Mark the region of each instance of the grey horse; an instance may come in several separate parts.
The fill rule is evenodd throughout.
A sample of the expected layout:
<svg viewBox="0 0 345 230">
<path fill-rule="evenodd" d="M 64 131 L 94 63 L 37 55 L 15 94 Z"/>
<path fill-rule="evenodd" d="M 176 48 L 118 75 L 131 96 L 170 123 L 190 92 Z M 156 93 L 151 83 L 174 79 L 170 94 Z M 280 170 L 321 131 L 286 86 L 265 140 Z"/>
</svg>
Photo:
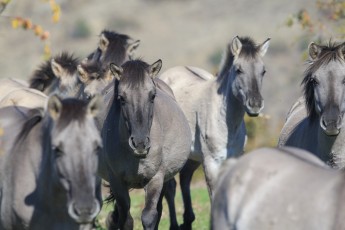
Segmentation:
<svg viewBox="0 0 345 230">
<path fill-rule="evenodd" d="M 244 120 L 244 115 L 246 112 L 251 116 L 257 116 L 265 105 L 261 93 L 261 88 L 264 75 L 266 71 L 262 58 L 265 54 L 269 46 L 269 39 L 257 46 L 252 39 L 246 37 L 242 38 L 236 36 L 229 44 L 226 48 L 220 67 L 218 77 L 214 77 L 205 71 L 195 67 L 176 67 L 169 69 L 161 74 L 160 78 L 168 84 L 172 89 L 176 97 L 177 102 L 181 107 L 187 118 L 192 131 L 193 143 L 191 147 L 191 154 L 189 159 L 185 166 L 180 173 L 180 180 L 185 210 L 184 215 L 184 222 L 181 227 L 185 229 L 191 229 L 191 225 L 195 218 L 192 207 L 190 193 L 190 184 L 193 173 L 199 166 L 202 162 L 210 195 L 211 198 L 213 192 L 215 183 L 220 165 L 227 158 L 240 156 L 243 152 L 246 135 Z"/>
<path fill-rule="evenodd" d="M 120 67 L 112 64 L 111 69 L 116 79 L 114 87 L 114 97 L 110 104 L 110 109 L 106 117 L 102 132 L 104 143 L 104 162 L 107 166 L 107 173 L 102 177 L 108 180 L 116 202 L 115 211 L 108 217 L 109 229 L 133 229 L 133 221 L 129 213 L 130 201 L 128 190 L 132 188 L 145 188 L 145 206 L 141 218 L 144 229 L 157 229 L 162 209 L 162 197 L 163 183 L 172 178 L 184 165 L 189 155 L 191 143 L 191 132 L 186 119 L 183 113 L 172 96 L 159 89 L 153 80 L 157 75 L 162 65 L 160 60 L 151 65 L 139 60 L 133 60 L 125 63 Z"/>
<path fill-rule="evenodd" d="M 345 211 L 342 205 L 345 194 L 345 177 L 344 172 L 332 169 L 316 156 L 304 150 L 292 147 L 284 147 L 280 148 L 262 148 L 245 155 L 238 160 L 230 159 L 225 163 L 220 174 L 215 191 L 212 207 L 211 229 L 218 230 L 248 230 L 252 229 L 259 230 L 304 230 L 308 229 L 319 230 L 340 230 L 345 229 L 344 217 Z"/>
<path fill-rule="evenodd" d="M 343 128 L 343 115 L 345 112 L 345 81 L 344 77 L 345 69 L 345 61 L 344 57 L 345 49 L 345 44 L 331 44 L 323 46 L 312 43 L 309 46 L 309 51 L 310 61 L 302 83 L 304 90 L 304 97 L 299 99 L 290 110 L 283 128 L 280 135 L 278 146 L 293 146 L 305 149 L 313 153 L 329 164 L 336 168 L 345 168 L 345 145 L 344 147 L 345 133 Z"/>
<path fill-rule="evenodd" d="M 102 202 L 100 193 L 101 183 L 97 176 L 98 159 L 102 146 L 102 141 L 94 119 L 100 109 L 100 100 L 96 98 L 88 103 L 74 99 L 60 100 L 57 96 L 53 96 L 48 99 L 46 110 L 36 109 L 23 113 L 24 109 L 19 109 L 15 106 L 0 108 L 0 122 L 2 130 L 2 135 L 0 139 L 0 148 L 2 152 L 0 159 L 0 229 L 91 229 L 93 220 L 99 212 Z"/>
</svg>

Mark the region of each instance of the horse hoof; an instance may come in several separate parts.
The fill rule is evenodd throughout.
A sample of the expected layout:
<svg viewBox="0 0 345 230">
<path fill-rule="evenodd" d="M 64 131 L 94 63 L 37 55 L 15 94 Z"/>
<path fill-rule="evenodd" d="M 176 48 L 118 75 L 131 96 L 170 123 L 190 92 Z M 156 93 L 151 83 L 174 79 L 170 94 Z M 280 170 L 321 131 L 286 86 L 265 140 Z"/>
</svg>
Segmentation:
<svg viewBox="0 0 345 230">
<path fill-rule="evenodd" d="M 179 228 L 181 230 L 191 230 L 192 229 L 192 225 L 191 224 L 187 224 L 183 223 L 185 224 L 181 224 Z"/>
<path fill-rule="evenodd" d="M 115 230 L 119 229 L 118 225 L 114 219 L 113 212 L 109 212 L 105 222 L 106 226 L 107 229 L 110 230 Z"/>
</svg>

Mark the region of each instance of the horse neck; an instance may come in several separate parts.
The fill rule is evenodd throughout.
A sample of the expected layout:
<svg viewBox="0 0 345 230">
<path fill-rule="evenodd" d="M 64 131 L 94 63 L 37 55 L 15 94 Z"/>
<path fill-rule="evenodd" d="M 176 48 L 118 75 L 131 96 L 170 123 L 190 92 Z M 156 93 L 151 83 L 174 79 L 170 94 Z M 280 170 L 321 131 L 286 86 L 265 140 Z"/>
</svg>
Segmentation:
<svg viewBox="0 0 345 230">
<path fill-rule="evenodd" d="M 243 121 L 244 116 L 245 112 L 243 104 L 235 97 L 232 88 L 232 84 L 234 80 L 234 75 L 230 65 L 228 72 L 223 70 L 223 74 L 213 81 L 217 90 L 216 92 L 218 97 L 220 97 L 220 110 L 222 115 L 226 121 L 228 128 L 232 128 L 237 129 Z"/>
</svg>

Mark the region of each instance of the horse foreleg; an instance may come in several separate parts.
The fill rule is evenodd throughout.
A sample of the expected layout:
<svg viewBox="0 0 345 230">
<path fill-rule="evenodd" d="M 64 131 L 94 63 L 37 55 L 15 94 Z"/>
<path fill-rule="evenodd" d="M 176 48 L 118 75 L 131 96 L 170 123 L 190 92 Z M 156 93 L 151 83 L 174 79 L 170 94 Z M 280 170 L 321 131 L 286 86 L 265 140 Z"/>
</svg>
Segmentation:
<svg viewBox="0 0 345 230">
<path fill-rule="evenodd" d="M 193 175 L 196 169 L 199 167 L 200 163 L 196 161 L 190 160 L 188 160 L 180 172 L 180 183 L 182 194 L 184 205 L 183 224 L 179 228 L 185 230 L 192 229 L 192 223 L 195 219 L 195 215 L 193 211 L 191 196 L 190 189 L 190 185 L 192 178 Z"/>
<path fill-rule="evenodd" d="M 141 218 L 144 229 L 151 230 L 155 229 L 156 225 L 158 225 L 157 221 L 158 222 L 160 218 L 159 213 L 157 209 L 158 207 L 159 201 L 162 202 L 162 198 L 161 194 L 163 186 L 164 180 L 164 175 L 161 173 L 157 173 L 149 182 L 145 187 L 145 205 Z"/>
<path fill-rule="evenodd" d="M 212 203 L 212 198 L 216 182 L 217 177 L 221 163 L 221 162 L 214 159 L 213 157 L 209 156 L 208 157 L 204 157 L 203 161 L 203 165 L 205 176 L 206 181 L 210 198 L 210 199 Z"/>
<path fill-rule="evenodd" d="M 133 220 L 130 214 L 130 198 L 129 193 L 127 187 L 123 185 L 118 180 L 116 184 L 112 181 L 111 180 L 110 187 L 111 185 L 111 190 L 114 196 L 115 202 L 116 200 L 115 208 L 114 212 L 110 213 L 107 220 L 107 228 L 112 230 L 115 229 L 133 230 Z"/>
<path fill-rule="evenodd" d="M 168 206 L 169 210 L 170 224 L 170 230 L 178 230 L 179 228 L 176 216 L 175 202 L 174 201 L 176 193 L 176 186 L 177 184 L 175 178 L 173 178 L 164 183 L 166 187 L 166 188 L 164 192 L 164 196 L 166 199 Z"/>
</svg>

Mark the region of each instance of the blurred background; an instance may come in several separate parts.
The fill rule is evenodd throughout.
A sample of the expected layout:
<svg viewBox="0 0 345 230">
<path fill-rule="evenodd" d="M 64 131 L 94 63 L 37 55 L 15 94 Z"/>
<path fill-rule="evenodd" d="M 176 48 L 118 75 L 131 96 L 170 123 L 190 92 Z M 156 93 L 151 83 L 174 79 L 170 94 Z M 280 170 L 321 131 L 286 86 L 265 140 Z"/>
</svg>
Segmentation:
<svg viewBox="0 0 345 230">
<path fill-rule="evenodd" d="M 113 30 L 130 36 L 141 41 L 140 45 L 135 54 L 151 64 L 158 59 L 163 59 L 163 71 L 174 66 L 187 65 L 200 67 L 214 74 L 216 73 L 224 49 L 234 36 L 250 36 L 259 44 L 269 37 L 272 41 L 264 60 L 267 71 L 263 85 L 263 94 L 265 101 L 263 116 L 256 118 L 246 118 L 249 140 L 246 150 L 264 146 L 272 146 L 276 145 L 280 130 L 284 122 L 286 113 L 297 98 L 302 94 L 300 85 L 306 65 L 308 43 L 312 41 L 326 43 L 330 41 L 342 41 L 344 33 L 345 2 L 333 0 L 217 0 L 104 0 L 100 1 L 92 0 L 0 0 L 0 68 L 1 78 L 9 77 L 27 79 L 36 68 L 46 59 L 63 51 L 71 52 L 82 59 L 97 47 L 100 32 L 104 29 Z M 202 183 L 194 195 L 207 194 L 199 199 L 206 200 L 200 209 L 208 209 L 207 193 Z M 207 229 L 209 224 L 201 223 L 199 229 Z M 204 221 L 208 222 L 208 215 L 206 211 Z M 182 207 L 178 207 L 178 212 L 182 213 Z M 138 202 L 140 208 L 143 204 Z"/>
</svg>

